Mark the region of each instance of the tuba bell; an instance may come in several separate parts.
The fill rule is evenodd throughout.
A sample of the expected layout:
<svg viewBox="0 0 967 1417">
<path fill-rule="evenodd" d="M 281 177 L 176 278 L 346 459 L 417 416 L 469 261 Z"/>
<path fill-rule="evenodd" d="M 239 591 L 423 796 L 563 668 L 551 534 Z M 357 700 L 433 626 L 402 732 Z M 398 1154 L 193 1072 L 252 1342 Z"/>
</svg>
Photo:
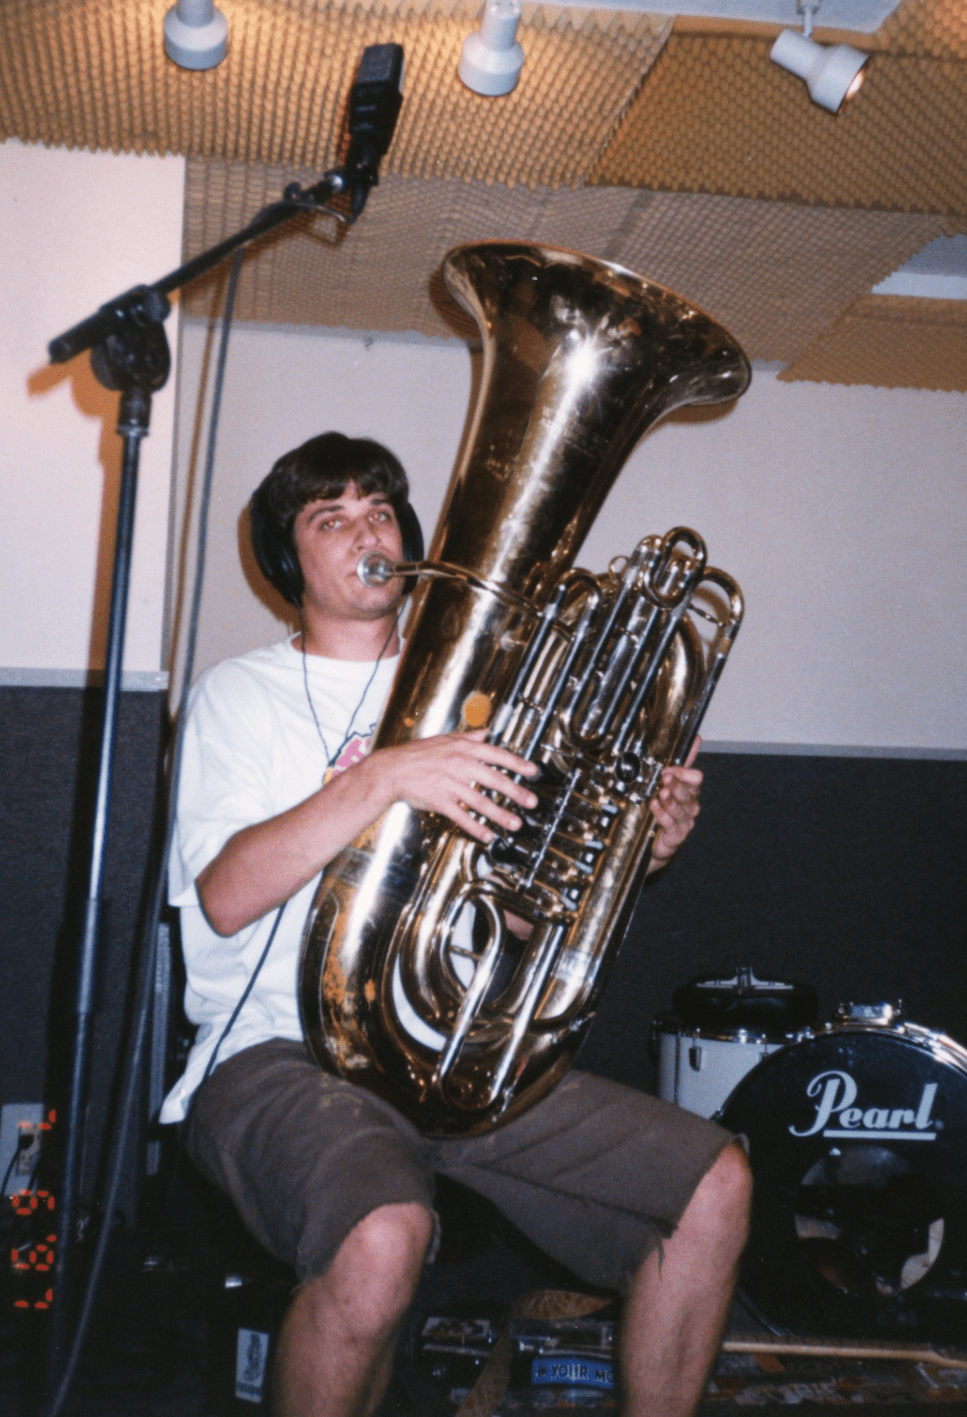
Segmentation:
<svg viewBox="0 0 967 1417">
<path fill-rule="evenodd" d="M 540 768 L 528 785 L 540 800 L 533 812 L 514 807 L 524 824 L 484 846 L 441 817 L 397 803 L 325 868 L 307 921 L 301 961 L 300 1002 L 306 1036 L 319 1064 L 383 1096 L 428 1134 L 481 1132 L 537 1101 L 563 1076 L 586 1032 L 648 866 L 655 827 L 651 806 L 665 766 L 684 762 L 741 620 L 742 595 L 731 578 L 707 565 L 705 543 L 688 527 L 646 538 L 599 577 L 573 567 L 574 558 L 623 463 L 645 430 L 675 407 L 733 400 L 749 386 L 749 362 L 727 332 L 682 298 L 621 268 L 572 252 L 533 244 L 493 242 L 456 248 L 442 265 L 449 292 L 477 320 L 484 346 L 481 390 L 463 457 L 456 469 L 428 560 L 413 566 L 365 557 L 359 574 L 376 579 L 413 571 L 421 577 L 408 638 L 372 749 L 474 726 Z"/>
</svg>

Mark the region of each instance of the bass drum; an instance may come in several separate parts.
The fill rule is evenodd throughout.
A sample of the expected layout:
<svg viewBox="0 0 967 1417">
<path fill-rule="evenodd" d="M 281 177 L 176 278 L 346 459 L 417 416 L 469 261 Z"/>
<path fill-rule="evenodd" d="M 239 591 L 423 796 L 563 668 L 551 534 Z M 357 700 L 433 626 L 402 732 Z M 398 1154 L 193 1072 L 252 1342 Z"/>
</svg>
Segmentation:
<svg viewBox="0 0 967 1417">
<path fill-rule="evenodd" d="M 752 1230 L 744 1261 L 741 1292 L 756 1316 L 774 1330 L 853 1337 L 962 1342 L 967 1328 L 967 1052 L 950 1038 L 902 1020 L 890 1005 L 842 1009 L 838 1021 L 768 1057 L 741 1081 L 720 1114 L 725 1127 L 748 1138 L 754 1181 Z"/>
</svg>

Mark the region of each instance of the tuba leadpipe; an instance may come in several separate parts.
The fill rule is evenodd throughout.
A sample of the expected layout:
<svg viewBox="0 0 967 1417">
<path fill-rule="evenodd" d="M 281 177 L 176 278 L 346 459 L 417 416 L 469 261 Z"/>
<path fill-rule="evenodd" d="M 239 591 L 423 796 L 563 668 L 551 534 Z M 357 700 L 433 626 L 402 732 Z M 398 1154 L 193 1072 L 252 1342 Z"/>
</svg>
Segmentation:
<svg viewBox="0 0 967 1417">
<path fill-rule="evenodd" d="M 443 819 L 399 802 L 325 868 L 302 942 L 300 1000 L 307 1039 L 320 1064 L 383 1095 L 427 1133 L 456 1134 L 484 1130 L 536 1101 L 562 1076 L 584 1037 L 646 871 L 656 827 L 651 807 L 665 765 L 684 762 L 741 620 L 742 595 L 731 578 L 707 565 L 704 541 L 687 527 L 644 539 L 600 577 L 573 567 L 574 558 L 621 466 L 646 428 L 675 407 L 733 400 L 747 388 L 750 368 L 741 350 L 721 327 L 677 295 L 618 267 L 567 251 L 527 244 L 487 243 L 452 251 L 442 269 L 451 294 L 477 319 L 483 342 L 483 377 L 469 436 L 425 563 L 393 563 L 377 554 L 364 557 L 357 571 L 371 582 L 416 571 L 420 579 L 406 645 L 372 748 L 475 726 L 540 768 L 528 785 L 539 800 L 516 834 L 497 831 L 486 846 Z"/>
</svg>

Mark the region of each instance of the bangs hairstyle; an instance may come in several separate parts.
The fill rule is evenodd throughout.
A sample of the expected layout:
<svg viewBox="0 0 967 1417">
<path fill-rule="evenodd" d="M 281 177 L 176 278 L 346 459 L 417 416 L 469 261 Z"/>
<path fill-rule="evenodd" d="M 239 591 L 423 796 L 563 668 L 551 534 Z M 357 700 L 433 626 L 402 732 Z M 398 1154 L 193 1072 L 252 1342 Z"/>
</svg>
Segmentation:
<svg viewBox="0 0 967 1417">
<path fill-rule="evenodd" d="M 338 498 L 351 483 L 362 497 L 378 494 L 385 496 L 398 516 L 408 500 L 408 481 L 402 465 L 389 450 L 374 440 L 348 437 L 339 432 L 325 432 L 280 457 L 253 495 L 253 505 L 270 536 L 286 545 L 293 556 L 295 552 L 292 536 L 294 521 L 304 506 L 311 502 Z"/>
</svg>

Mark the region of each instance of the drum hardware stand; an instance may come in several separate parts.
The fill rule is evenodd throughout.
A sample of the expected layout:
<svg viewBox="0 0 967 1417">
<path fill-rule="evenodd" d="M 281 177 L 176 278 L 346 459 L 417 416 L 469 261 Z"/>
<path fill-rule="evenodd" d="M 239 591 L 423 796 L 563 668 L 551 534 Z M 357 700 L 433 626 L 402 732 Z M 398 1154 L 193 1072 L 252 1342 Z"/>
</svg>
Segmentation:
<svg viewBox="0 0 967 1417">
<path fill-rule="evenodd" d="M 78 1207 L 88 1095 L 93 1020 L 102 941 L 102 892 L 121 680 L 141 439 L 148 435 L 152 395 L 165 385 L 170 371 L 170 351 L 162 323 L 172 309 L 168 295 L 222 262 L 228 255 L 301 213 L 323 210 L 348 227 L 360 216 L 371 188 L 378 183 L 378 165 L 389 146 L 401 104 L 402 48 L 394 43 L 367 47 L 349 98 L 349 147 L 344 165 L 326 172 L 318 183 L 304 190 L 295 182 L 285 189 L 282 200 L 266 207 L 247 226 L 149 286 L 140 285 L 106 303 L 98 311 L 51 341 L 47 349 L 52 363 L 63 363 L 89 348 L 93 373 L 103 387 L 121 394 L 117 431 L 124 443 L 112 577 L 104 683 L 105 694 L 94 819 L 89 856 L 89 880 L 75 990 L 71 1081 L 66 1116 L 66 1137 L 58 1206 L 56 1275 L 48 1352 L 48 1391 L 53 1394 L 61 1375 L 75 1283 L 73 1259 L 77 1239 Z M 335 198 L 348 199 L 348 213 L 328 204 Z M 56 1410 L 64 1396 L 64 1384 L 54 1400 Z"/>
</svg>

